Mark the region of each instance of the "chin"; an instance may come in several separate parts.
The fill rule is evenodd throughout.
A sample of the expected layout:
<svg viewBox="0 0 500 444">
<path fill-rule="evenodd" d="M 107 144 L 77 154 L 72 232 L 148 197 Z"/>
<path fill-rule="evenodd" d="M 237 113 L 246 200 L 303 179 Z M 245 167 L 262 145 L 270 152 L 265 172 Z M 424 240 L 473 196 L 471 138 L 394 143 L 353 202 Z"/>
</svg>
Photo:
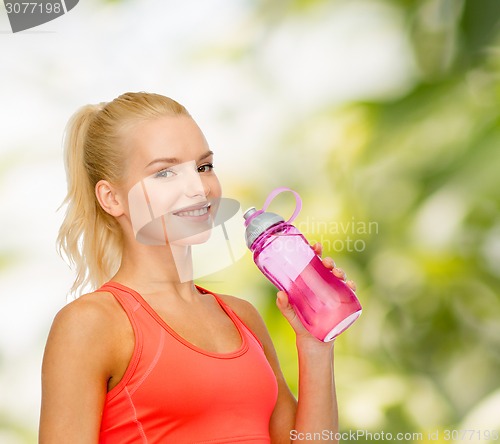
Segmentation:
<svg viewBox="0 0 500 444">
<path fill-rule="evenodd" d="M 206 242 L 210 239 L 212 230 L 208 228 L 208 230 L 195 234 L 188 236 L 182 238 L 171 242 L 172 245 L 184 246 L 197 245 L 202 244 Z"/>
</svg>

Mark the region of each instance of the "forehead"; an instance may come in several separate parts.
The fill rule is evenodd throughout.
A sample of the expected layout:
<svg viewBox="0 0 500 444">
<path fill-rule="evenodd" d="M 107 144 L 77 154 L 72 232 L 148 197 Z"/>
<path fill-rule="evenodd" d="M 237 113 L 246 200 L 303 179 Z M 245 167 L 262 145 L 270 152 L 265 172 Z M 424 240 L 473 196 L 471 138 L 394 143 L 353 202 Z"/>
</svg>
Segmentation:
<svg viewBox="0 0 500 444">
<path fill-rule="evenodd" d="M 200 129 L 191 117 L 187 116 L 164 116 L 151 120 L 143 121 L 126 130 L 125 136 L 126 144 L 129 147 L 130 159 L 135 165 L 144 167 L 149 163 L 159 157 L 174 157 L 178 159 L 182 162 L 186 162 L 196 160 L 200 155 L 208 150 L 208 144 L 203 134 Z"/>
</svg>

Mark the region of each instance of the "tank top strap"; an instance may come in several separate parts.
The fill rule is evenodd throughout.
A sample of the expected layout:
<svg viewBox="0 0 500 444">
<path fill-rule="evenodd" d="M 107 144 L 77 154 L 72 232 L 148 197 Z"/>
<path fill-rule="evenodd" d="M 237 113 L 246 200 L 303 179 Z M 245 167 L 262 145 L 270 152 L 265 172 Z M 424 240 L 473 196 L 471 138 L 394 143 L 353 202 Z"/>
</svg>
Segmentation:
<svg viewBox="0 0 500 444">
<path fill-rule="evenodd" d="M 112 389 L 107 393 L 106 402 L 109 402 L 118 395 L 129 382 L 137 367 L 143 353 L 144 345 L 144 334 L 140 319 L 137 312 L 142 307 L 140 303 L 133 294 L 125 289 L 120 287 L 109 281 L 97 289 L 96 292 L 107 292 L 111 293 L 121 306 L 125 312 L 132 326 L 134 334 L 134 349 L 128 366 L 120 382 Z"/>
<path fill-rule="evenodd" d="M 95 291 L 100 291 L 107 292 L 111 293 L 117 300 L 126 312 L 129 318 L 134 317 L 134 313 L 140 308 L 141 304 L 137 299 L 132 292 L 127 291 L 122 287 L 116 285 L 112 282 L 106 282 Z"/>
</svg>

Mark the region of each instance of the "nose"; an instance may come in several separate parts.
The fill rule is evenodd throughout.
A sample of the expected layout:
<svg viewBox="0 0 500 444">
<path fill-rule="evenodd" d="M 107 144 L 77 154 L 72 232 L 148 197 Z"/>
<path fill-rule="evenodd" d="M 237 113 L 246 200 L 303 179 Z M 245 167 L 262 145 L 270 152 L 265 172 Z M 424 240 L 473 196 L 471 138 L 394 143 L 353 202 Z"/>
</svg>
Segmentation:
<svg viewBox="0 0 500 444">
<path fill-rule="evenodd" d="M 186 176 L 186 181 L 184 186 L 185 190 L 185 195 L 191 198 L 199 196 L 204 198 L 210 193 L 210 188 L 204 179 L 200 175 L 196 170 L 191 170 Z"/>
</svg>

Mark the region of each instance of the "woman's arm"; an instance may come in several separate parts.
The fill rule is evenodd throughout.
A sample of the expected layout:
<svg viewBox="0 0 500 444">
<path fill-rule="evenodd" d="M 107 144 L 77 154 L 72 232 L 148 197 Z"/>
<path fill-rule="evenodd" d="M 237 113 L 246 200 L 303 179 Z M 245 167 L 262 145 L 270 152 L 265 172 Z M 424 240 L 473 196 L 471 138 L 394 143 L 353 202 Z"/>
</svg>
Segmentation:
<svg viewBox="0 0 500 444">
<path fill-rule="evenodd" d="M 112 320 L 109 311 L 99 299 L 89 294 L 80 298 L 61 309 L 54 319 L 47 341 L 42 366 L 42 399 L 39 435 L 39 444 L 95 444 L 98 440 L 102 411 L 106 394 L 112 359 L 110 337 L 112 337 Z"/>
<path fill-rule="evenodd" d="M 288 431 L 287 441 L 277 441 L 278 442 L 302 441 L 307 440 L 308 443 L 338 443 L 335 438 L 338 431 L 338 413 L 334 377 L 333 354 L 333 342 L 323 343 L 308 333 L 302 325 L 289 304 L 285 293 L 279 292 L 277 305 L 293 327 L 296 333 L 296 344 L 298 352 L 299 372 L 299 400 L 293 428 Z"/>
<path fill-rule="evenodd" d="M 301 438 L 300 433 L 316 433 L 319 438 L 307 442 L 337 443 L 336 436 L 338 429 L 338 415 L 333 366 L 333 343 L 326 344 L 308 343 L 297 341 L 299 368 L 299 402 L 292 439 Z"/>
</svg>

